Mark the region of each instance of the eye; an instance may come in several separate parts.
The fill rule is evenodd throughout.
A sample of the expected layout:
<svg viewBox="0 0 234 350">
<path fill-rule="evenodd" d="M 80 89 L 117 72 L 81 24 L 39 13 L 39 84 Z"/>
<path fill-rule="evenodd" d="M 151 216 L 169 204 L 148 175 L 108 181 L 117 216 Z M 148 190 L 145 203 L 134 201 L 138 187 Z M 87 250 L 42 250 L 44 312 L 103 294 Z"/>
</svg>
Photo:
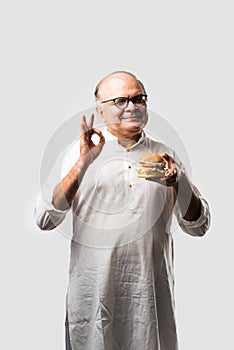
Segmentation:
<svg viewBox="0 0 234 350">
<path fill-rule="evenodd" d="M 146 96 L 142 95 L 138 95 L 136 96 L 132 99 L 134 104 L 138 104 L 141 105 L 145 104 L 146 100 Z"/>
<path fill-rule="evenodd" d="M 126 106 L 127 100 L 129 99 L 122 97 L 118 98 L 116 98 L 115 101 L 115 105 L 118 107 L 122 107 Z"/>
</svg>

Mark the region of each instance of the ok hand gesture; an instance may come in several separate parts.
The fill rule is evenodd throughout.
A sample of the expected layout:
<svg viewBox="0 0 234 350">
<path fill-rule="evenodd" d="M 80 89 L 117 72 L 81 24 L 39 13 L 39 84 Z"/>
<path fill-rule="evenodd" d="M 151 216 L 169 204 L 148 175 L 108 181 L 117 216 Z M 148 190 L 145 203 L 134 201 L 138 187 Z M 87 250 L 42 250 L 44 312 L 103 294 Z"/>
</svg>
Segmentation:
<svg viewBox="0 0 234 350">
<path fill-rule="evenodd" d="M 85 115 L 82 116 L 82 119 L 80 127 L 81 132 L 80 143 L 80 160 L 91 163 L 95 160 L 100 153 L 105 142 L 105 139 L 102 133 L 99 129 L 93 128 L 94 116 L 92 113 L 87 124 Z M 96 145 L 92 140 L 92 137 L 95 133 L 99 137 L 99 141 Z"/>
</svg>

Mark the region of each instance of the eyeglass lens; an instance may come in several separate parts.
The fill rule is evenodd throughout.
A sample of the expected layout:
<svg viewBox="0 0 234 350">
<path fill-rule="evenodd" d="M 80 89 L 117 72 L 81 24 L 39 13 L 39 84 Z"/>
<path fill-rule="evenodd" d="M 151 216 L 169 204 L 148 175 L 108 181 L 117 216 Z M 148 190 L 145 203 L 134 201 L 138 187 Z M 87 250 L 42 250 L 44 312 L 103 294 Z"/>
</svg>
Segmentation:
<svg viewBox="0 0 234 350">
<path fill-rule="evenodd" d="M 146 96 L 144 95 L 138 95 L 131 98 L 126 98 L 124 97 L 116 98 L 114 102 L 116 106 L 116 107 L 121 108 L 126 108 L 130 100 L 133 104 L 137 106 L 141 106 L 145 104 L 146 102 Z"/>
</svg>

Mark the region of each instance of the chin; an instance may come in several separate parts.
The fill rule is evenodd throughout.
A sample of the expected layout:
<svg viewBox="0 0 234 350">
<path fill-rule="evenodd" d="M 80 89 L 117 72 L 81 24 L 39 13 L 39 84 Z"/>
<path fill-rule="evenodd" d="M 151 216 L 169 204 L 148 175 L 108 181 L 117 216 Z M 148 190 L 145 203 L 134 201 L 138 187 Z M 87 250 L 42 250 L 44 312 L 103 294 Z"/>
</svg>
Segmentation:
<svg viewBox="0 0 234 350">
<path fill-rule="evenodd" d="M 126 138 L 131 138 L 135 136 L 136 135 L 140 134 L 142 130 L 142 127 L 138 125 L 132 126 L 134 125 L 126 127 L 125 128 L 121 128 L 121 130 L 120 130 L 122 135 L 125 135 Z"/>
<path fill-rule="evenodd" d="M 129 123 L 124 123 L 124 125 L 122 125 L 122 129 L 130 132 L 133 131 L 133 132 L 139 130 L 137 131 L 141 131 L 144 127 L 146 123 L 141 122 L 137 121 L 135 122 L 133 121 Z"/>
</svg>

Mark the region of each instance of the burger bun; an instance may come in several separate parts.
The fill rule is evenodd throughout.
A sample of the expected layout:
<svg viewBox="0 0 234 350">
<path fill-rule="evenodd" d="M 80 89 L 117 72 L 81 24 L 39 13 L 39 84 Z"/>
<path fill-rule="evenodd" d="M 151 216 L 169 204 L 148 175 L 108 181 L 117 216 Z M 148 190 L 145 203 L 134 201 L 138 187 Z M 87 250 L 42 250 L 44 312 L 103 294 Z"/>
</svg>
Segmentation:
<svg viewBox="0 0 234 350">
<path fill-rule="evenodd" d="M 141 178 L 159 178 L 164 177 L 168 169 L 167 163 L 165 159 L 159 154 L 155 153 L 146 153 L 141 156 L 139 163 L 139 167 L 137 169 L 138 177 Z"/>
</svg>

